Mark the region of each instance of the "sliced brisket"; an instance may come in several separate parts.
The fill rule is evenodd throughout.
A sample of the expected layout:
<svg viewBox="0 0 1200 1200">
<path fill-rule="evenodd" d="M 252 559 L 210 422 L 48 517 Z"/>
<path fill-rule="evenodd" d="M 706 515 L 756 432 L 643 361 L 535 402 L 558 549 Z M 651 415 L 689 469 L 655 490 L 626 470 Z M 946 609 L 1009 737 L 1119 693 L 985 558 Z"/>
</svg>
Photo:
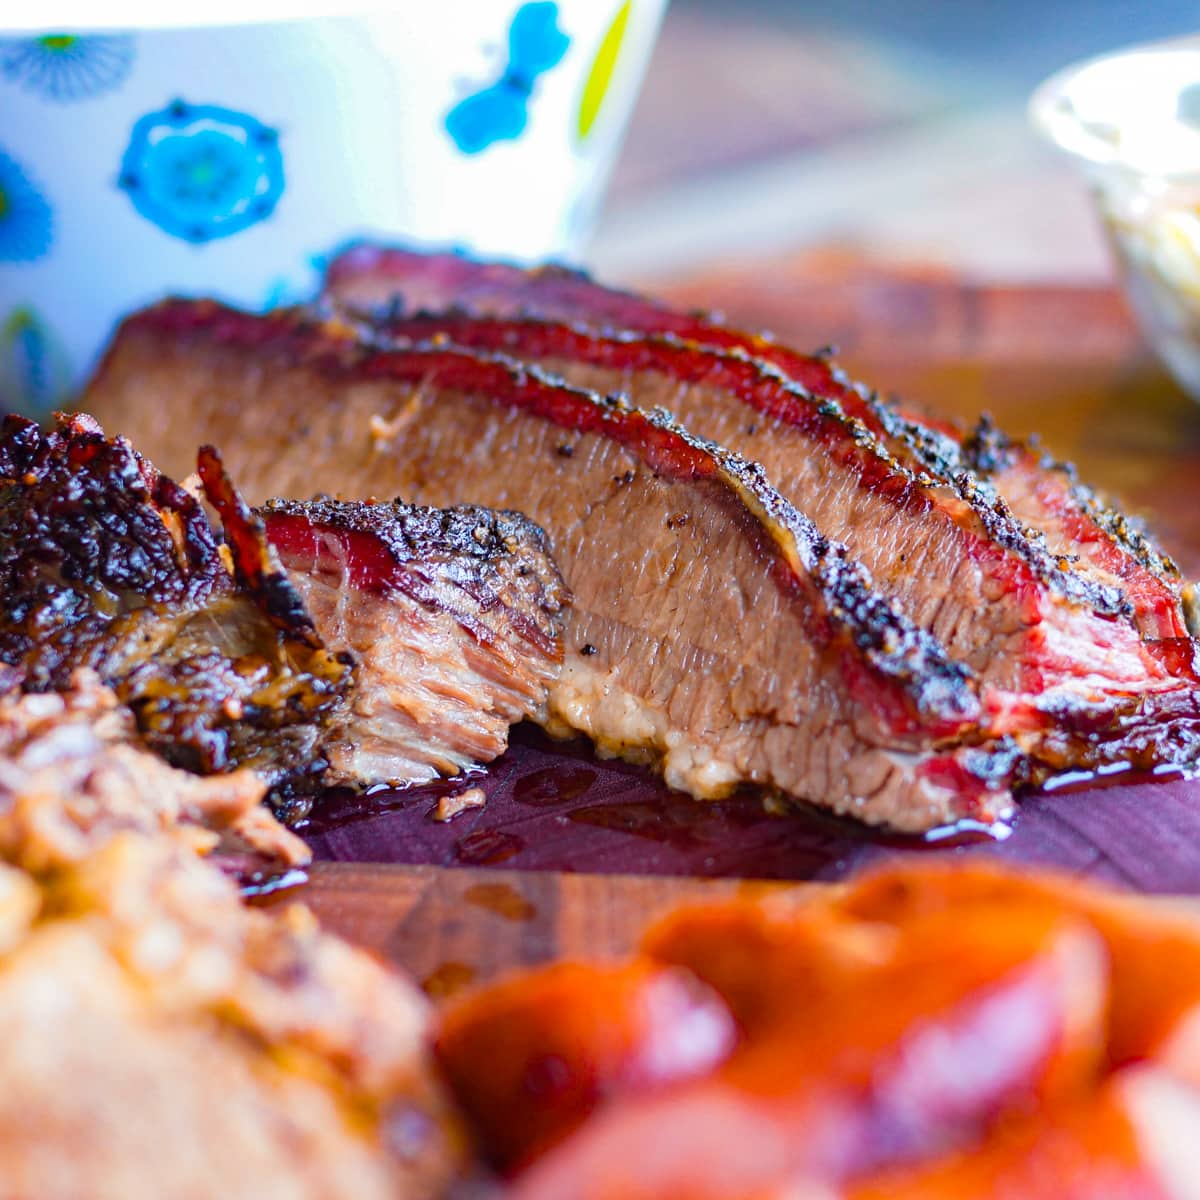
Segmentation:
<svg viewBox="0 0 1200 1200">
<path fill-rule="evenodd" d="M 774 370 L 745 356 L 706 349 L 676 338 L 630 334 L 603 336 L 556 323 L 449 315 L 383 319 L 377 327 L 387 342 L 396 337 L 415 345 L 439 336 L 472 348 L 510 353 L 583 387 L 626 392 L 640 405 L 668 407 L 691 428 L 761 463 L 782 493 L 865 564 L 881 591 L 974 671 L 988 692 L 1022 699 L 997 701 L 1004 711 L 996 719 L 1045 762 L 1064 763 L 1058 721 L 1089 726 L 1077 750 L 1067 750 L 1065 761 L 1092 753 L 1086 742 L 1094 728 L 1114 725 L 1137 710 L 1142 698 L 1164 695 L 1194 703 L 1193 645 L 1188 637 L 1146 644 L 1128 619 L 1123 593 L 1050 553 L 1041 538 L 1030 536 L 986 486 L 961 473 L 952 487 L 936 483 L 897 462 L 865 428 L 830 401 L 821 401 Z"/>
<path fill-rule="evenodd" d="M 259 511 L 270 540 L 322 638 L 333 650 L 349 652 L 357 664 L 356 684 L 326 734 L 322 750 L 330 765 L 324 782 L 423 781 L 493 760 L 505 750 L 509 726 L 526 718 L 545 719 L 547 689 L 559 672 L 563 652 L 559 636 L 567 593 L 545 548 L 543 532 L 521 515 L 468 506 L 437 509 L 394 503 L 355 503 L 323 500 L 307 503 L 272 501 Z"/>
<path fill-rule="evenodd" d="M 728 328 L 713 316 L 680 313 L 641 296 L 599 286 L 582 273 L 552 266 L 529 270 L 503 263 L 477 262 L 456 254 L 421 254 L 399 248 L 358 245 L 334 260 L 327 274 L 326 295 L 349 308 L 397 317 L 458 308 L 469 314 L 502 317 L 528 316 L 582 324 L 597 332 L 635 331 L 674 335 L 705 346 L 746 354 L 773 366 L 819 398 L 834 400 L 850 418 L 861 420 L 900 464 L 958 490 L 965 474 L 968 494 L 994 489 L 987 502 L 1001 499 L 1023 525 L 1042 536 L 1052 557 L 1069 556 L 1097 585 L 1121 589 L 1141 635 L 1150 639 L 1180 638 L 1188 633 L 1185 607 L 1180 602 L 1181 581 L 1172 561 L 1155 548 L 1143 529 L 1104 505 L 1065 468 L 985 427 L 964 445 L 956 428 L 926 416 L 906 413 L 848 377 L 825 355 L 804 355 L 763 336 Z M 1003 444 L 1003 457 L 991 452 Z"/>
<path fill-rule="evenodd" d="M 441 512 L 396 504 L 274 503 L 259 515 L 245 505 L 211 446 L 199 452 L 200 477 L 207 498 L 221 516 L 226 545 L 220 546 L 196 498 L 157 472 L 121 438 L 107 441 L 92 418 L 76 416 L 49 435 L 14 417 L 0 439 L 0 531 L 0 591 L 7 619 L 0 621 L 0 658 L 30 690 L 62 689 L 81 666 L 98 670 L 135 715 L 142 740 L 171 761 L 204 774 L 245 765 L 270 782 L 307 776 L 337 783 L 414 782 L 488 761 L 505 750 L 509 724 L 531 715 L 544 716 L 546 688 L 562 660 L 558 633 L 565 592 L 536 528 L 519 516 L 469 509 Z M 292 799 L 286 811 L 298 816 L 307 801 Z"/>
<path fill-rule="evenodd" d="M 168 467 L 183 467 L 195 442 L 212 438 L 226 447 L 234 471 L 256 500 L 322 486 L 353 498 L 397 494 L 426 503 L 473 502 L 525 511 L 544 528 L 575 601 L 568 620 L 563 674 L 550 693 L 550 722 L 588 732 L 604 749 L 662 760 L 669 781 L 700 795 L 719 795 L 745 780 L 870 820 L 918 830 L 968 815 L 988 820 L 1009 808 L 1009 785 L 1024 767 L 1014 745 L 987 727 L 968 671 L 950 661 L 935 638 L 913 626 L 872 588 L 867 573 L 768 486 L 761 468 L 684 432 L 666 416 L 557 385 L 535 369 L 439 346 L 402 353 L 365 348 L 346 325 L 314 323 L 295 313 L 253 317 L 206 302 L 170 302 L 126 321 L 85 399 L 109 421 L 138 424 L 147 448 Z"/>
</svg>

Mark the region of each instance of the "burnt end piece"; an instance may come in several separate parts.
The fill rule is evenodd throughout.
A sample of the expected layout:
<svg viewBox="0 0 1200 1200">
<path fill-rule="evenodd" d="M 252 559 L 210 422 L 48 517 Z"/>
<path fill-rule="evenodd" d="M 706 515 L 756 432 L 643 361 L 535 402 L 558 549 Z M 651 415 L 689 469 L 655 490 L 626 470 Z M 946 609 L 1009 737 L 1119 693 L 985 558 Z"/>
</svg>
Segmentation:
<svg viewBox="0 0 1200 1200">
<path fill-rule="evenodd" d="M 12 414 L 3 420 L 0 437 L 0 660 L 23 672 L 26 687 L 38 691 L 65 687 L 72 669 L 88 665 L 108 674 L 120 670 L 127 657 L 152 653 L 171 634 L 178 620 L 233 590 L 208 522 L 196 500 L 140 457 L 123 437 L 107 441 L 97 423 L 84 414 L 61 418 L 54 432 L 46 434 L 34 423 Z"/>
<path fill-rule="evenodd" d="M 1024 771 L 1025 757 L 986 723 L 971 674 L 874 590 L 864 570 L 767 484 L 761 468 L 682 429 L 667 415 L 562 386 L 540 370 L 450 347 L 430 346 L 401 352 L 364 347 L 345 323 L 319 324 L 293 312 L 254 317 L 207 302 L 169 302 L 126 321 L 85 400 L 110 421 L 141 411 L 146 445 L 167 465 L 182 461 L 196 441 L 218 441 L 252 499 L 298 493 L 314 480 L 348 498 L 401 494 L 425 504 L 475 503 L 527 512 L 544 530 L 574 601 L 566 622 L 564 671 L 550 690 L 548 726 L 583 730 L 607 750 L 659 762 L 670 782 L 700 795 L 720 795 L 743 781 L 902 829 L 920 829 L 963 817 L 990 820 L 1010 808 L 1009 784 Z M 566 432 L 573 453 L 561 454 Z"/>
<path fill-rule="evenodd" d="M 1038 544 L 1039 534 L 1051 558 L 1075 558 L 1074 571 L 1091 579 L 1102 611 L 1111 611 L 1112 590 L 1122 593 L 1142 636 L 1152 639 L 1184 638 L 1188 632 L 1174 566 L 1139 527 L 1103 504 L 1069 471 L 991 430 L 963 439 L 959 429 L 923 414 L 909 413 L 848 378 L 825 354 L 805 355 L 766 337 L 729 328 L 712 315 L 677 312 L 647 298 L 598 285 L 582 273 L 552 266 L 531 270 L 504 263 L 474 261 L 458 254 L 421 254 L 401 248 L 362 244 L 349 249 L 330 264 L 325 284 L 328 299 L 385 321 L 429 311 L 456 309 L 475 315 L 506 317 L 528 316 L 577 323 L 599 332 L 628 330 L 678 336 L 701 345 L 744 354 L 773 366 L 814 395 L 836 401 L 848 417 L 861 422 L 901 464 L 959 492 L 968 504 L 976 503 L 984 483 L 995 491 L 984 495 L 994 513 L 997 497 L 1031 537 L 1033 565 L 1042 571 L 1047 561 Z M 988 466 L 988 444 L 996 441 L 1018 452 L 1004 455 L 1007 470 Z M 965 471 L 975 478 L 959 482 Z"/>
<path fill-rule="evenodd" d="M 434 509 L 400 503 L 360 503 L 320 500 L 308 503 L 271 501 L 256 513 L 323 641 L 333 650 L 353 656 L 357 665 L 355 686 L 346 706 L 331 723 L 321 747 L 328 762 L 326 783 L 419 782 L 495 759 L 506 747 L 509 726 L 525 718 L 545 719 L 547 693 L 563 662 L 560 632 L 568 596 L 539 528 L 519 514 L 468 506 Z M 300 814 L 293 801 L 288 816 Z"/>
<path fill-rule="evenodd" d="M 18 671 L 28 691 L 64 690 L 77 668 L 93 668 L 133 712 L 143 741 L 169 761 L 198 773 L 212 773 L 249 765 L 270 782 L 292 773 L 298 764 L 315 760 L 322 722 L 341 701 L 351 681 L 351 666 L 324 650 L 303 613 L 291 622 L 281 620 L 270 589 L 241 588 L 225 565 L 213 531 L 196 499 L 149 464 L 122 438 L 107 439 L 92 417 L 63 416 L 49 435 L 20 418 L 9 417 L 0 433 L 0 660 Z M 234 554 L 242 575 L 254 570 L 254 544 Z"/>
<path fill-rule="evenodd" d="M 275 550 L 293 555 L 310 549 L 326 562 L 337 546 L 352 585 L 371 591 L 403 590 L 416 600 L 437 605 L 436 585 L 446 582 L 469 594 L 486 613 L 500 605 L 516 629 L 544 655 L 562 657 L 556 633 L 570 596 L 548 553 L 545 532 L 521 513 L 471 505 L 434 508 L 394 501 L 389 503 L 343 502 L 324 498 L 307 502 L 273 499 L 257 510 Z M 470 629 L 479 638 L 491 636 L 485 625 L 476 621 Z M 509 562 L 509 571 L 502 571 L 501 563 Z"/>
<path fill-rule="evenodd" d="M 234 567 L 234 593 L 211 604 L 178 633 L 172 643 L 117 682 L 117 694 L 132 709 L 145 742 L 170 761 L 202 774 L 248 766 L 270 783 L 315 784 L 326 766 L 321 747 L 332 714 L 342 706 L 353 683 L 353 659 L 328 651 L 268 543 L 262 523 L 252 515 L 224 471 L 216 452 L 205 446 L 199 460 L 206 497 L 221 516 Z"/>
</svg>

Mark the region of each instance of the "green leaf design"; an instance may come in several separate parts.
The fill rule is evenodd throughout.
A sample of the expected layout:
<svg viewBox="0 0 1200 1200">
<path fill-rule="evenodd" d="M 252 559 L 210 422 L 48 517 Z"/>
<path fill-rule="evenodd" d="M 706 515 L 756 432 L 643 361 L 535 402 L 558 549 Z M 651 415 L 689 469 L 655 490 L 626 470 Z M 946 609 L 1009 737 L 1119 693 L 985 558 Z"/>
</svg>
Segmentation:
<svg viewBox="0 0 1200 1200">
<path fill-rule="evenodd" d="M 582 141 L 588 137 L 596 121 L 609 87 L 626 31 L 632 7 L 633 0 L 625 0 L 617 12 L 605 34 L 594 60 L 582 93 L 577 124 L 578 137 Z"/>
</svg>

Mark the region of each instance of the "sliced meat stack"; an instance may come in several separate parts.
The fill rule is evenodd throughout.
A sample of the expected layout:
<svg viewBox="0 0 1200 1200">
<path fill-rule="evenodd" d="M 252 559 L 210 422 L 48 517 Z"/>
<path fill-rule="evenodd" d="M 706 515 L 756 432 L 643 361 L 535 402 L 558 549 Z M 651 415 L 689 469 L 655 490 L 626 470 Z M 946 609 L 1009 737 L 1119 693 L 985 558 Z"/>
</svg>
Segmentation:
<svg viewBox="0 0 1200 1200">
<path fill-rule="evenodd" d="M 825 533 L 843 542 L 871 573 L 876 585 L 970 668 L 983 687 L 1013 698 L 1000 721 L 1048 763 L 1067 766 L 1093 754 L 1092 735 L 1148 697 L 1179 690 L 1175 672 L 1193 653 L 1190 640 L 1143 643 L 1124 592 L 1086 564 L 1069 563 L 1049 552 L 1043 538 L 1028 533 L 988 488 L 964 473 L 948 484 L 903 466 L 859 421 L 751 359 L 656 336 L 603 337 L 552 323 L 433 316 L 384 321 L 381 334 L 419 345 L 439 335 L 470 348 L 511 353 L 575 384 L 605 392 L 626 391 L 639 405 L 669 407 L 690 428 L 763 464 L 771 481 Z M 1052 743 L 1043 742 L 1048 718 L 1055 718 Z M 1074 727 L 1076 744 L 1058 744 Z"/>
<path fill-rule="evenodd" d="M 989 484 L 1036 539 L 1040 533 L 1050 554 L 1075 558 L 1094 580 L 1121 588 L 1143 635 L 1152 639 L 1177 638 L 1188 632 L 1180 604 L 1182 581 L 1174 564 L 1152 541 L 1138 522 L 1112 509 L 1077 479 L 1073 469 L 998 431 L 985 417 L 966 440 L 948 423 L 901 410 L 861 384 L 854 383 L 824 354 L 804 355 L 767 337 L 729 328 L 714 317 L 677 312 L 644 297 L 600 286 L 581 273 L 553 266 L 528 271 L 505 263 L 479 262 L 455 254 L 421 254 L 401 248 L 357 245 L 330 264 L 325 287 L 329 300 L 354 312 L 372 314 L 382 323 L 429 313 L 563 321 L 600 333 L 632 331 L 680 338 L 697 345 L 746 355 L 781 371 L 791 381 L 819 398 L 835 401 L 850 418 L 861 421 L 901 464 L 952 487 L 968 471 L 971 492 Z M 1200 632 L 1200 617 L 1196 617 L 1191 632 Z"/>
<path fill-rule="evenodd" d="M 865 421 L 738 348 L 705 348 L 669 335 L 601 335 L 549 321 L 388 316 L 369 328 L 350 320 L 322 323 L 293 312 L 254 318 L 208 303 L 172 302 L 134 317 L 122 329 L 86 399 L 110 421 L 141 420 L 148 446 L 173 466 L 198 437 L 220 439 L 256 497 L 297 490 L 310 477 L 348 497 L 396 493 L 435 505 L 460 500 L 521 509 L 542 525 L 575 598 L 562 677 L 550 692 L 550 725 L 586 731 L 604 750 L 660 761 L 669 782 L 700 796 L 720 795 L 743 781 L 907 831 L 1009 812 L 1012 785 L 1064 769 L 1193 762 L 1200 732 L 1200 697 L 1178 593 L 1151 574 L 1156 598 L 1137 607 L 1112 573 L 1052 554 L 1044 535 L 1026 528 L 988 484 L 966 470 L 942 478 L 903 462 Z M 689 424 L 762 460 L 767 469 L 685 432 L 665 415 L 558 383 L 560 375 L 683 413 Z M 1144 640 L 1139 626 L 1156 611 L 1172 637 Z"/>
<path fill-rule="evenodd" d="M 574 599 L 566 632 L 564 672 L 550 692 L 551 723 L 587 732 L 605 749 L 661 761 L 669 782 L 699 795 L 721 795 L 744 780 L 901 828 L 922 828 L 967 816 L 988 821 L 1009 807 L 1009 784 L 1023 762 L 1012 742 L 980 732 L 984 713 L 963 669 L 873 589 L 864 571 L 766 483 L 761 468 L 684 432 L 669 419 L 547 381 L 538 371 L 451 349 L 375 353 L 341 325 L 324 326 L 294 314 L 254 317 L 205 303 L 175 303 L 149 311 L 127 323 L 87 399 L 118 420 L 143 411 L 142 434 L 165 461 L 183 461 L 185 443 L 202 430 L 229 446 L 238 475 L 260 496 L 297 491 L 311 477 L 347 495 L 400 494 L 436 505 L 458 499 L 521 509 L 542 525 Z M 171 396 L 174 404 L 153 411 L 150 396 Z"/>
<path fill-rule="evenodd" d="M 968 663 L 984 683 L 1034 696 L 1038 714 L 1059 713 L 1058 730 L 1015 730 L 1023 745 L 1049 767 L 1127 762 L 1129 745 L 1095 746 L 1105 724 L 1138 743 L 1141 765 L 1193 752 L 1183 744 L 1192 739 L 1195 594 L 1138 523 L 1107 507 L 1077 479 L 1073 470 L 1000 433 L 986 418 L 965 440 L 946 424 L 902 413 L 837 369 L 825 355 L 808 356 L 701 316 L 677 313 L 637 296 L 600 287 L 579 273 L 552 267 L 528 271 L 504 264 L 361 245 L 334 261 L 326 283 L 330 300 L 353 314 L 368 312 L 375 330 L 418 342 L 434 336 L 535 361 L 585 386 L 624 390 L 639 404 L 663 402 L 695 429 L 765 464 L 774 483 L 826 532 L 842 538 L 872 571 L 877 584 Z M 853 468 L 832 476 L 829 455 Z M 1157 748 L 1131 729 L 1139 724 L 1150 729 Z M 1088 709 L 1098 718 L 1089 729 L 1081 718 Z M 1050 602 L 1028 603 L 1038 589 Z M 828 450 L 810 444 L 824 434 Z"/>
<path fill-rule="evenodd" d="M 400 505 L 276 504 L 260 516 L 243 502 L 210 446 L 199 455 L 200 486 L 223 520 L 225 543 L 220 544 L 196 497 L 156 471 L 122 439 L 106 440 L 93 419 L 76 415 L 48 436 L 20 418 L 9 418 L 0 437 L 0 658 L 28 691 L 62 690 L 82 667 L 98 672 L 135 716 L 141 739 L 172 762 L 203 774 L 247 766 L 265 781 L 413 782 L 489 760 L 504 750 L 510 723 L 544 713 L 546 686 L 562 659 L 557 632 L 566 595 L 537 530 L 521 517 L 466 508 L 442 513 Z"/>
</svg>

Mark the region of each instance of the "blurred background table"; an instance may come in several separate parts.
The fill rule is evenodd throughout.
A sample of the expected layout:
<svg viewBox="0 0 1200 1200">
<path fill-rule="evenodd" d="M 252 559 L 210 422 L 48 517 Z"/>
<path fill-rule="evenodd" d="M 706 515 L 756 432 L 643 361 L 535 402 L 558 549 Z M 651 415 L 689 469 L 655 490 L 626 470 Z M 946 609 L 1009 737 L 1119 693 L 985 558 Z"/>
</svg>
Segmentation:
<svg viewBox="0 0 1200 1200">
<path fill-rule="evenodd" d="M 1182 0 L 1068 0 L 1048 5 L 1035 0 L 906 0 L 901 5 L 849 0 L 672 0 L 589 258 L 604 276 L 647 283 L 689 270 L 699 263 L 744 261 L 835 241 L 873 257 L 938 263 L 993 279 L 1102 281 L 1109 277 L 1109 260 L 1082 187 L 1068 165 L 1038 140 L 1026 123 L 1025 104 L 1037 82 L 1069 62 L 1131 43 L 1194 32 L 1197 9 Z"/>
</svg>

